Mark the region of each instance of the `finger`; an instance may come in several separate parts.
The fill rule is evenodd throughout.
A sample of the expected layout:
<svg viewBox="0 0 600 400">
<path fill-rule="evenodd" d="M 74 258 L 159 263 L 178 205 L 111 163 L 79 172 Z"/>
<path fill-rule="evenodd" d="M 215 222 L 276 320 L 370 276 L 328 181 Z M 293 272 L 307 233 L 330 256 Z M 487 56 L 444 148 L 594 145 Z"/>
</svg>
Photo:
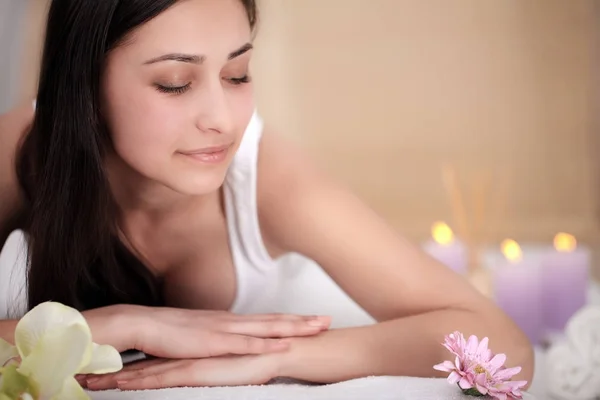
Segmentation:
<svg viewBox="0 0 600 400">
<path fill-rule="evenodd" d="M 115 382 L 119 382 L 135 380 L 143 378 L 148 376 L 160 374 L 175 368 L 179 371 L 184 371 L 186 367 L 189 367 L 189 364 L 195 362 L 195 360 L 169 360 L 169 362 L 148 366 L 145 368 L 139 369 L 137 370 L 125 371 L 118 373 L 114 376 Z"/>
<path fill-rule="evenodd" d="M 277 313 L 270 313 L 268 314 L 231 314 L 225 317 L 227 318 L 235 320 L 267 321 L 280 320 L 305 321 L 322 319 L 326 319 L 330 318 L 326 316 L 306 315 L 285 314 Z"/>
<path fill-rule="evenodd" d="M 330 318 L 325 318 L 307 319 L 284 319 L 280 320 L 276 319 L 268 320 L 245 320 L 243 319 L 225 322 L 218 327 L 225 332 L 241 335 L 245 335 L 263 338 L 279 338 L 314 335 L 328 329 L 330 322 Z"/>
<path fill-rule="evenodd" d="M 88 389 L 93 390 L 105 390 L 117 388 L 117 377 L 123 374 L 143 370 L 155 366 L 166 364 L 173 361 L 166 359 L 151 359 L 137 362 L 127 365 L 121 370 L 114 373 L 99 375 L 88 375 L 85 384 Z"/>
<path fill-rule="evenodd" d="M 290 343 L 289 339 L 270 339 L 234 334 L 213 332 L 209 336 L 207 343 L 208 349 L 208 357 L 213 357 L 231 354 L 239 355 L 256 354 L 279 352 L 289 349 Z"/>
<path fill-rule="evenodd" d="M 87 386 L 87 383 L 88 375 L 82 374 L 79 374 L 75 375 L 76 382 L 80 383 L 78 384 L 84 388 L 88 387 Z"/>
<path fill-rule="evenodd" d="M 117 387 L 121 390 L 145 390 L 160 389 L 186 386 L 190 387 L 202 385 L 193 372 L 193 360 L 179 360 L 172 363 L 168 363 L 161 366 L 154 366 L 140 370 L 125 373 L 117 378 Z"/>
<path fill-rule="evenodd" d="M 118 388 L 122 390 L 133 390 L 160 389 L 172 387 L 224 386 L 230 386 L 260 384 L 266 383 L 269 379 L 269 373 L 265 373 L 267 365 L 262 365 L 260 360 L 265 361 L 267 359 L 255 358 L 257 356 L 248 356 L 246 357 L 224 357 L 194 360 L 182 360 L 176 363 L 169 364 L 170 368 L 159 369 L 155 367 L 145 369 L 144 373 L 117 380 Z"/>
</svg>

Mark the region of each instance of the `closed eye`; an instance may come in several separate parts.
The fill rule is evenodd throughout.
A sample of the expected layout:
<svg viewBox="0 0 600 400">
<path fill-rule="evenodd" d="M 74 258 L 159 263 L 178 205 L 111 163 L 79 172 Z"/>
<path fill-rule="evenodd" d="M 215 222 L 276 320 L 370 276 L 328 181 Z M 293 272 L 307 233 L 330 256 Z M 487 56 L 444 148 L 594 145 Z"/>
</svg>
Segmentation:
<svg viewBox="0 0 600 400">
<path fill-rule="evenodd" d="M 163 93 L 172 94 L 182 94 L 186 92 L 190 87 L 192 83 L 188 83 L 188 84 L 181 86 L 168 86 L 157 84 L 155 86 L 158 91 Z"/>
<path fill-rule="evenodd" d="M 244 76 L 237 78 L 229 78 L 229 81 L 233 83 L 235 85 L 240 85 L 245 83 L 249 83 L 251 80 L 249 76 L 248 75 L 244 75 Z"/>
</svg>

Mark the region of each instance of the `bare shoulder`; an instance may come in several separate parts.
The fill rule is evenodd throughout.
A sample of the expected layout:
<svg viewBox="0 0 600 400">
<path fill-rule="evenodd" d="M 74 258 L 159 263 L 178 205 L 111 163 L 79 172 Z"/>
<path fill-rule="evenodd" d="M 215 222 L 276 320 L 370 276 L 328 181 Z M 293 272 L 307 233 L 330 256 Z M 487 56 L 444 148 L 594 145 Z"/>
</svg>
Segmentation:
<svg viewBox="0 0 600 400">
<path fill-rule="evenodd" d="M 269 126 L 265 125 L 259 148 L 257 188 L 257 203 L 261 232 L 267 248 L 272 256 L 278 256 L 291 250 L 286 240 L 288 227 L 297 226 L 297 218 L 303 218 L 296 205 L 305 203 L 300 198 L 311 195 L 312 188 L 326 183 L 331 184 L 316 162 L 302 146 Z"/>
<path fill-rule="evenodd" d="M 23 210 L 23 200 L 21 191 L 17 180 L 16 169 L 16 158 L 19 146 L 25 136 L 32 121 L 34 112 L 30 102 L 19 106 L 1 115 L 0 116 L 0 248 L 2 247 L 8 235 L 14 230 L 20 228 L 17 224 Z"/>
<path fill-rule="evenodd" d="M 300 184 L 302 179 L 308 179 L 318 173 L 316 165 L 303 148 L 292 140 L 284 136 L 269 126 L 265 126 L 261 140 L 259 149 L 258 164 L 258 186 L 259 194 L 265 200 L 271 200 L 275 197 L 285 196 L 292 189 Z"/>
</svg>

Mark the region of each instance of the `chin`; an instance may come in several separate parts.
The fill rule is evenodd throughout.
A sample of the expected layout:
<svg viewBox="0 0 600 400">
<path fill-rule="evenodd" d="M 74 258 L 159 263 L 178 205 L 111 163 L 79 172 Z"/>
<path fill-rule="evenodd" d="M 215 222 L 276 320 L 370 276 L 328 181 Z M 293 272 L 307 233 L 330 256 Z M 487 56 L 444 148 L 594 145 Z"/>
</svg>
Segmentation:
<svg viewBox="0 0 600 400">
<path fill-rule="evenodd" d="M 197 173 L 190 176 L 190 174 L 180 174 L 176 179 L 165 182 L 166 186 L 179 193 L 192 196 L 209 194 L 219 190 L 224 182 L 226 174 L 226 170 L 222 171 L 213 171 L 201 173 Z"/>
</svg>

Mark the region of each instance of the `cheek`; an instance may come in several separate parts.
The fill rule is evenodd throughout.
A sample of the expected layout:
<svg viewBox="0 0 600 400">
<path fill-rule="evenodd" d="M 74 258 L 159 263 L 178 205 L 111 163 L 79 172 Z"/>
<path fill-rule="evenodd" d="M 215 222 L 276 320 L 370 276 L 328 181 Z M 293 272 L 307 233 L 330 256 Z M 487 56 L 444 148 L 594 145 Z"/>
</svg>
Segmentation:
<svg viewBox="0 0 600 400">
<path fill-rule="evenodd" d="M 255 101 L 253 84 L 249 83 L 242 87 L 235 89 L 235 92 L 231 93 L 228 98 L 228 103 L 231 108 L 230 112 L 235 121 L 236 130 L 239 136 L 238 140 L 240 140 L 255 110 L 256 105 Z"/>
<path fill-rule="evenodd" d="M 130 63 L 124 55 L 115 54 L 113 59 L 109 62 L 103 78 L 103 113 L 108 126 L 113 147 L 119 157 L 143 174 L 155 175 L 172 156 L 177 138 L 177 132 L 181 132 L 177 118 L 177 113 L 173 114 L 173 110 L 166 109 L 160 101 L 160 97 L 152 94 L 153 89 L 141 84 L 139 74 L 134 70 L 127 67 Z"/>
<path fill-rule="evenodd" d="M 143 173 L 153 174 L 152 171 L 159 171 L 171 158 L 177 147 L 177 132 L 181 132 L 181 125 L 177 118 L 177 114 L 165 107 L 156 97 L 128 92 L 121 96 L 113 96 L 108 107 L 108 123 L 115 152 L 125 161 L 133 167 Z"/>
</svg>

